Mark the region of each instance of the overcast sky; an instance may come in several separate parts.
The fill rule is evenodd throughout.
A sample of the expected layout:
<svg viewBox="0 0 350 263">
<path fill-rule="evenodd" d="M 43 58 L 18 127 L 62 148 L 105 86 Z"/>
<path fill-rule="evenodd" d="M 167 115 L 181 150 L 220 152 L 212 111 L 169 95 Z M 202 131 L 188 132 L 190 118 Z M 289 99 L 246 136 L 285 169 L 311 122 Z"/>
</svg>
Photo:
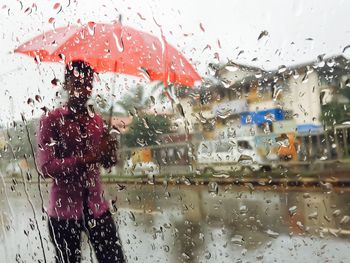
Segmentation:
<svg viewBox="0 0 350 263">
<path fill-rule="evenodd" d="M 215 1 L 191 0 L 132 0 L 104 0 L 98 1 L 84 0 L 26 1 L 6 0 L 0 7 L 1 48 L 0 53 L 0 99 L 1 123 L 6 122 L 12 118 L 18 119 L 20 112 L 25 112 L 29 118 L 32 106 L 27 105 L 28 98 L 40 94 L 44 101 L 35 103 L 34 116 L 38 116 L 40 112 L 37 108 L 50 104 L 56 89 L 49 83 L 54 76 L 62 78 L 62 65 L 44 64 L 38 68 L 31 58 L 11 53 L 15 47 L 46 30 L 76 22 L 79 18 L 84 23 L 89 21 L 102 22 L 110 22 L 122 14 L 122 23 L 158 36 L 160 33 L 155 21 L 161 24 L 165 36 L 170 43 L 176 47 L 190 60 L 201 76 L 206 76 L 206 65 L 210 62 L 225 62 L 229 59 L 237 62 L 273 70 L 280 65 L 291 65 L 313 60 L 320 54 L 332 55 L 341 54 L 344 47 L 350 44 L 350 24 L 349 19 L 350 1 L 314 0 L 305 1 L 259 0 L 219 0 Z M 123 87 L 128 87 L 124 84 L 124 77 L 119 79 L 117 99 L 119 98 Z M 63 9 L 57 14 L 58 9 L 54 9 L 55 3 L 60 3 Z M 266 29 L 268 35 L 258 40 L 259 34 Z M 56 19 L 54 25 L 48 22 L 50 18 Z M 105 81 L 109 81 L 109 76 L 105 76 Z M 32 11 L 26 9 L 32 6 Z"/>
</svg>

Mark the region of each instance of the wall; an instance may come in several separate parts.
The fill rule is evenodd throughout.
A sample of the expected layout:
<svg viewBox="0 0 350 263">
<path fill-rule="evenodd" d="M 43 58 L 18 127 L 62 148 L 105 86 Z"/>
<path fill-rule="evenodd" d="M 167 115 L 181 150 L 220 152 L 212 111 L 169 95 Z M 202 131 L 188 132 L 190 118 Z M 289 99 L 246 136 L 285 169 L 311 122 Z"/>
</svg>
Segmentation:
<svg viewBox="0 0 350 263">
<path fill-rule="evenodd" d="M 294 115 L 293 117 L 295 120 L 297 125 L 305 124 L 309 124 L 320 125 L 321 108 L 320 101 L 320 84 L 318 80 L 318 76 L 316 72 L 313 72 L 308 75 L 308 81 L 302 81 L 303 77 L 302 75 L 296 79 L 290 77 L 288 81 L 289 90 L 289 94 L 283 97 L 286 109 L 291 109 Z"/>
</svg>

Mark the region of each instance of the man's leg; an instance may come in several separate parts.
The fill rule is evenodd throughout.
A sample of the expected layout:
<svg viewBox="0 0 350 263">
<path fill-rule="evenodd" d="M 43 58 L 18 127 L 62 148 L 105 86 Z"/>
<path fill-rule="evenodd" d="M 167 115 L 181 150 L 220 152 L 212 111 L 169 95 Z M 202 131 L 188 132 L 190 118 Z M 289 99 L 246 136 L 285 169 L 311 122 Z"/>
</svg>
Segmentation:
<svg viewBox="0 0 350 263">
<path fill-rule="evenodd" d="M 57 263 L 79 263 L 81 260 L 81 222 L 74 220 L 59 220 L 55 218 L 49 218 L 49 231 L 50 237 L 53 243 L 55 248 L 56 254 L 55 258 Z"/>
<path fill-rule="evenodd" d="M 96 219 L 89 219 L 86 227 L 88 228 L 89 234 L 90 239 L 95 251 L 96 256 L 99 262 L 100 263 L 125 263 L 124 255 L 122 250 L 115 223 L 109 210 L 100 217 Z"/>
</svg>

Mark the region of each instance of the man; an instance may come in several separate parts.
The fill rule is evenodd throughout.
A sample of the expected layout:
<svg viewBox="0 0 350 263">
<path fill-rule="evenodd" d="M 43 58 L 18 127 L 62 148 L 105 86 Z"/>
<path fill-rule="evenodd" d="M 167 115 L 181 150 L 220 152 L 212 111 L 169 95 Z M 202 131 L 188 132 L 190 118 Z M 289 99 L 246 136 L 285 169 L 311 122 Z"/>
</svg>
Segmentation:
<svg viewBox="0 0 350 263">
<path fill-rule="evenodd" d="M 66 67 L 64 88 L 69 92 L 68 100 L 66 105 L 50 112 L 40 120 L 40 125 L 38 135 L 38 155 L 39 165 L 44 176 L 53 179 L 48 209 L 49 221 L 49 232 L 56 249 L 56 262 L 68 262 L 73 263 L 81 261 L 81 231 L 86 232 L 93 247 L 97 258 L 99 262 L 124 262 L 124 257 L 117 233 L 115 224 L 108 208 L 108 203 L 104 198 L 101 184 L 99 166 L 107 167 L 116 164 L 115 150 L 111 145 L 107 130 L 101 117 L 88 108 L 87 102 L 91 95 L 94 71 L 88 64 L 82 61 L 72 61 Z"/>
</svg>

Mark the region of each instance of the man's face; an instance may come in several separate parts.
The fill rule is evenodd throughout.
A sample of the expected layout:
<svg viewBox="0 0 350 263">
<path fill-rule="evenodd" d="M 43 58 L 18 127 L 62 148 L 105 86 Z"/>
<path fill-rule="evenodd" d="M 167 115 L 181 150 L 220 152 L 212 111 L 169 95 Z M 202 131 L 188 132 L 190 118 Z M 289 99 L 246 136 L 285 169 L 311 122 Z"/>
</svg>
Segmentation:
<svg viewBox="0 0 350 263">
<path fill-rule="evenodd" d="M 69 93 L 69 100 L 71 105 L 77 107 L 84 107 L 86 103 L 91 96 L 92 90 L 93 74 L 82 74 L 72 73 L 66 80 L 66 87 Z"/>
</svg>

